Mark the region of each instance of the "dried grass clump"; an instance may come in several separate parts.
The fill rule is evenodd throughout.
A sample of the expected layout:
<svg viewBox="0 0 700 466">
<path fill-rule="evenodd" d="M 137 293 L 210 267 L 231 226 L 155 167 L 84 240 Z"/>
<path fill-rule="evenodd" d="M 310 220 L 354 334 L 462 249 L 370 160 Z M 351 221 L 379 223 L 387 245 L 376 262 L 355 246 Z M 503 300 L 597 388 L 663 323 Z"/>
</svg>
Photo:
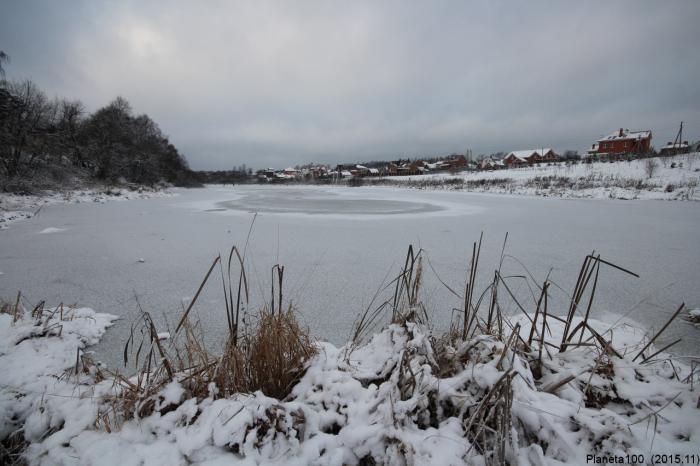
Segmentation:
<svg viewBox="0 0 700 466">
<path fill-rule="evenodd" d="M 13 323 L 17 322 L 23 315 L 25 311 L 21 303 L 22 299 L 21 293 L 18 292 L 16 299 L 14 302 L 5 301 L 4 299 L 0 300 L 0 314 L 6 314 L 12 316 L 13 320 Z"/>
<path fill-rule="evenodd" d="M 124 348 L 124 365 L 129 364 L 130 355 L 137 374 L 129 378 L 117 374 L 116 378 L 121 386 L 120 394 L 112 400 L 113 408 L 112 419 L 116 419 L 118 424 L 131 417 L 140 418 L 161 410 L 159 394 L 167 384 L 176 381 L 185 389 L 185 398 L 227 397 L 241 393 L 252 393 L 259 390 L 269 397 L 284 399 L 304 373 L 308 363 L 318 350 L 311 339 L 308 328 L 300 326 L 291 305 L 282 311 L 283 266 L 275 265 L 272 272 L 277 271 L 277 284 L 272 283 L 271 302 L 253 316 L 248 315 L 248 286 L 245 270 L 245 253 L 233 246 L 228 258 L 228 267 L 224 269 L 220 255 L 214 260 L 190 305 L 185 310 L 172 336 L 162 341 L 149 313 L 142 311 L 141 317 L 134 325 Z M 190 312 L 217 264 L 220 266 L 226 306 L 226 314 L 229 333 L 219 355 L 212 355 L 205 345 L 201 323 L 190 319 Z M 240 269 L 237 280 L 232 277 L 232 266 L 237 263 Z M 140 343 L 135 337 L 140 333 Z"/>
<path fill-rule="evenodd" d="M 317 352 L 317 348 L 312 342 L 307 329 L 300 327 L 295 316 L 294 310 L 290 307 L 287 311 L 275 314 L 263 311 L 256 330 L 246 344 L 247 354 L 245 360 L 247 364 L 249 380 L 249 391 L 260 390 L 266 395 L 274 398 L 283 399 L 290 393 L 291 389 L 303 374 L 306 364 Z"/>
<path fill-rule="evenodd" d="M 379 291 L 357 323 L 352 342 L 345 355 L 346 361 L 357 348 L 361 351 L 363 341 L 379 322 L 388 322 L 393 341 L 407 340 L 393 350 L 401 354 L 390 373 L 384 371 L 368 379 L 364 373 L 362 383 L 394 383 L 395 400 L 414 399 L 416 408 L 411 413 L 421 430 L 457 417 L 463 427 L 471 451 L 483 456 L 487 464 L 506 464 L 515 429 L 528 442 L 539 443 L 546 452 L 546 439 L 520 422 L 514 424 L 517 417 L 512 407 L 515 385 L 519 376 L 532 390 L 555 395 L 566 386 L 581 394 L 583 407 L 603 408 L 612 403 L 622 406 L 631 406 L 630 401 L 616 391 L 616 365 L 638 365 L 637 380 L 643 380 L 643 367 L 668 359 L 662 353 L 680 341 L 676 340 L 658 350 L 649 349 L 685 308 L 682 303 L 657 332 L 646 336 L 629 355 L 620 354 L 613 346 L 611 330 L 600 333 L 593 328 L 590 320 L 592 305 L 598 288 L 601 268 L 605 267 L 635 277 L 639 275 L 603 259 L 595 253 L 586 256 L 568 303 L 568 312 L 563 315 L 552 311 L 552 292 L 564 290 L 547 276 L 543 282 L 537 282 L 522 263 L 505 253 L 505 242 L 498 267 L 493 273 L 493 279 L 481 292 L 476 289 L 482 238 L 473 244 L 463 291 L 459 293 L 437 278 L 464 306 L 453 310 L 453 318 L 449 331 L 435 337 L 425 325 L 415 336 L 415 328 L 429 322 L 429 317 L 419 297 L 424 262 L 431 266 L 426 256 L 410 246 L 400 274 Z M 500 378 L 485 388 L 467 378 L 479 366 L 491 366 L 501 374 Z M 580 372 L 557 375 L 561 371 L 558 361 L 580 357 L 581 352 L 591 358 L 591 364 Z M 500 270 L 505 258 L 514 259 L 526 270 L 524 275 L 503 275 Z M 518 283 L 526 283 L 530 298 L 520 298 L 516 295 Z M 381 291 L 392 292 L 393 296 L 382 302 L 378 297 Z M 555 326 L 561 331 L 553 338 L 551 328 Z M 522 313 L 519 317 L 511 316 L 513 310 Z M 393 439 L 387 438 L 384 442 L 389 446 Z M 464 385 L 453 383 L 458 377 Z M 436 377 L 430 384 L 423 380 Z"/>
<path fill-rule="evenodd" d="M 290 307 L 287 311 L 274 314 L 264 309 L 260 313 L 260 317 L 255 326 L 234 345 L 232 339 L 227 342 L 223 353 L 216 363 L 208 365 L 205 358 L 199 357 L 201 367 L 212 367 L 192 385 L 191 390 L 196 391 L 196 387 L 207 388 L 212 381 L 216 387 L 218 396 L 228 396 L 238 393 L 250 393 L 260 390 L 267 396 L 282 400 L 287 397 L 295 383 L 303 374 L 309 361 L 317 352 L 317 348 L 312 341 L 307 328 L 301 327 L 296 318 L 294 310 Z M 197 340 L 195 354 L 205 354 Z M 192 348 L 191 344 L 185 347 Z"/>
</svg>

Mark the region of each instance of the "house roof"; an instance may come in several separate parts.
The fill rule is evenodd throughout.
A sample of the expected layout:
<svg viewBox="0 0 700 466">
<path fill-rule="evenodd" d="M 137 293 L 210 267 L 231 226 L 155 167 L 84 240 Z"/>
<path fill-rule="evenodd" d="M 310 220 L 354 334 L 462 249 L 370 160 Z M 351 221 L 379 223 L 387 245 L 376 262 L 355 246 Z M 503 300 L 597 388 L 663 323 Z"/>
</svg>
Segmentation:
<svg viewBox="0 0 700 466">
<path fill-rule="evenodd" d="M 679 142 L 674 144 L 673 142 L 669 142 L 662 148 L 666 149 L 683 148 L 688 148 L 689 146 L 687 141 L 686 141 L 682 143 Z"/>
<path fill-rule="evenodd" d="M 550 148 L 545 148 L 541 149 L 537 149 L 512 151 L 508 155 L 512 155 L 522 161 L 527 161 L 528 158 L 536 154 L 542 156 L 553 150 Z"/>
<path fill-rule="evenodd" d="M 484 159 L 481 161 L 481 165 L 484 166 L 500 166 L 504 165 L 504 164 L 503 160 L 495 160 L 489 157 L 489 158 Z"/>
<path fill-rule="evenodd" d="M 375 168 L 369 168 L 369 172 L 373 174 L 378 174 L 379 172 L 379 170 Z"/>
<path fill-rule="evenodd" d="M 618 130 L 607 136 L 603 138 L 598 140 L 597 142 L 601 142 L 617 140 L 634 140 L 645 139 L 651 137 L 651 130 L 635 131 L 631 131 L 628 129 L 623 129 L 622 131 Z"/>
</svg>

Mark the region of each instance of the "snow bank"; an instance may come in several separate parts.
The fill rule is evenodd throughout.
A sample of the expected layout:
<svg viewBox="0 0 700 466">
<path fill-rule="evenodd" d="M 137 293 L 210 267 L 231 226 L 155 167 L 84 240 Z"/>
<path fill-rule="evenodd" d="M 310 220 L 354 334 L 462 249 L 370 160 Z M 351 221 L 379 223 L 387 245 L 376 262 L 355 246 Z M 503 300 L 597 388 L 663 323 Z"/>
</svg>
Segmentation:
<svg viewBox="0 0 700 466">
<path fill-rule="evenodd" d="M 0 439 L 5 439 L 21 428 L 25 441 L 32 442 L 49 439 L 47 434 L 52 431 L 62 431 L 56 438 L 66 438 L 93 424 L 96 404 L 91 398 L 94 391 L 94 378 L 90 373 L 69 375 L 65 370 L 86 367 L 80 363 L 86 347 L 97 343 L 116 316 L 101 314 L 87 308 L 57 308 L 35 311 L 33 316 L 16 316 L 0 313 L 0 412 Z"/>
<path fill-rule="evenodd" d="M 123 188 L 111 188 L 67 191 L 58 193 L 50 192 L 44 195 L 20 195 L 4 193 L 0 193 L 0 229 L 6 229 L 12 223 L 33 217 L 42 208 L 49 205 L 94 202 L 104 203 L 109 201 L 122 200 L 143 199 L 155 197 L 168 197 L 174 195 L 169 189 L 154 189 L 141 187 L 134 190 Z"/>
<path fill-rule="evenodd" d="M 48 315 L 40 326 L 24 319 L 13 325 L 11 316 L 0 315 L 2 394 L 0 417 L 3 437 L 24 424 L 23 436 L 29 444 L 25 454 L 30 464 L 146 465 L 197 464 L 299 465 L 388 464 L 482 464 L 500 459 L 519 465 L 585 464 L 587 454 L 602 457 L 637 454 L 649 459 L 652 453 L 696 454 L 700 438 L 698 393 L 679 380 L 688 375 L 688 367 L 661 354 L 654 365 L 632 360 L 644 332 L 623 323 L 612 328 L 600 321 L 589 324 L 609 340 L 620 357 L 593 346 L 582 346 L 560 353 L 554 350 L 545 351 L 541 367 L 534 366 L 539 342 L 526 351 L 513 351 L 514 347 L 486 334 L 468 340 L 432 338 L 427 329 L 415 323 L 393 324 L 361 346 L 339 348 L 319 342 L 319 352 L 285 401 L 270 398 L 259 392 L 220 399 L 212 386 L 206 399 L 187 398 L 182 374 L 155 397 L 154 412 L 145 418 L 128 420 L 118 429 L 107 429 L 95 419 L 110 415 L 110 381 L 101 381 L 90 371 L 76 379 L 61 374 L 75 364 L 76 351 L 97 340 L 113 317 L 80 308 L 68 320 Z M 557 341 L 563 330 L 551 319 L 546 341 Z M 529 334 L 528 320 L 515 318 L 509 325 L 521 324 L 523 339 Z"/>
</svg>

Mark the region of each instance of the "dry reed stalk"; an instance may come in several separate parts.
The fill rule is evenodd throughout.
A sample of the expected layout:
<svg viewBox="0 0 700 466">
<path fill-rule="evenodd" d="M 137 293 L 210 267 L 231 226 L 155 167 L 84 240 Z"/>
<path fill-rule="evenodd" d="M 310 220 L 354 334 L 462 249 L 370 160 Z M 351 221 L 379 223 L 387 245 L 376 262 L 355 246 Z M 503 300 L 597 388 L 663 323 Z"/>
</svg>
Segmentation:
<svg viewBox="0 0 700 466">
<path fill-rule="evenodd" d="M 653 343 L 679 314 L 685 307 L 685 303 L 682 303 L 676 311 L 666 323 L 649 341 L 639 352 L 633 359 L 634 362 L 638 358 L 643 355 L 644 351 L 646 351 L 648 347 L 652 345 Z"/>
<path fill-rule="evenodd" d="M 462 338 L 466 340 L 471 325 L 474 320 L 477 310 L 472 308 L 472 300 L 479 259 L 483 235 L 482 231 L 478 244 L 478 248 L 476 241 L 473 245 L 472 252 L 472 258 L 470 264 L 469 274 L 465 288 L 464 310 Z"/>
</svg>

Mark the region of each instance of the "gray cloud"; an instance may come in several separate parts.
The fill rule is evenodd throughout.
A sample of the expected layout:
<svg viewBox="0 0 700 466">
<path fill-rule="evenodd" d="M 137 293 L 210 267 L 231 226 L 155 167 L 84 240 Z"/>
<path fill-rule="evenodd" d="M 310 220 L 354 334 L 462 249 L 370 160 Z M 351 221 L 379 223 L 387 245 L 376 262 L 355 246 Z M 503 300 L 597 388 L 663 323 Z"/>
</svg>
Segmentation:
<svg viewBox="0 0 700 466">
<path fill-rule="evenodd" d="M 197 169 L 226 168 L 243 163 L 256 167 L 407 156 L 436 155 L 472 148 L 475 154 L 549 145 L 561 149 L 585 149 L 595 138 L 620 126 L 653 130 L 657 147 L 672 138 L 681 119 L 691 137 L 700 137 L 700 55 L 695 50 L 700 40 L 700 3 L 694 0 L 671 2 L 624 1 L 614 2 L 327 2 L 189 2 L 87 1 L 71 4 L 30 0 L 4 6 L 0 22 L 0 47 L 13 58 L 7 69 L 9 78 L 30 77 L 51 93 L 81 99 L 93 110 L 120 94 L 128 99 L 136 111 L 151 114 Z"/>
</svg>

